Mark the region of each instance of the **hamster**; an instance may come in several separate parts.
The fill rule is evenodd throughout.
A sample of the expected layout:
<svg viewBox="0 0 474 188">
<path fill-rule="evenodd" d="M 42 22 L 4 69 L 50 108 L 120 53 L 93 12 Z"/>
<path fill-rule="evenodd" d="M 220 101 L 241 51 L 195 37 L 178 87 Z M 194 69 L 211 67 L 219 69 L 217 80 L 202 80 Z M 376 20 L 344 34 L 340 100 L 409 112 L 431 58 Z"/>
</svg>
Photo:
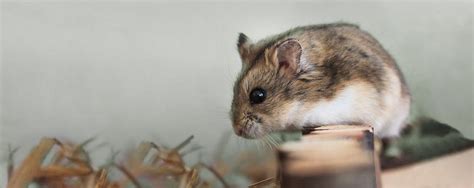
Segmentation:
<svg viewBox="0 0 474 188">
<path fill-rule="evenodd" d="M 379 137 L 396 137 L 405 125 L 410 109 L 411 98 L 409 89 L 403 76 L 395 61 L 376 39 L 356 25 L 345 23 L 331 23 L 298 27 L 254 43 L 244 34 L 240 32 L 237 43 L 237 47 L 242 63 L 241 71 L 234 85 L 232 102 L 230 115 L 235 133 L 244 138 L 258 138 L 275 131 L 301 129 L 308 126 L 321 126 L 335 124 L 360 124 L 373 126 L 375 135 Z"/>
</svg>

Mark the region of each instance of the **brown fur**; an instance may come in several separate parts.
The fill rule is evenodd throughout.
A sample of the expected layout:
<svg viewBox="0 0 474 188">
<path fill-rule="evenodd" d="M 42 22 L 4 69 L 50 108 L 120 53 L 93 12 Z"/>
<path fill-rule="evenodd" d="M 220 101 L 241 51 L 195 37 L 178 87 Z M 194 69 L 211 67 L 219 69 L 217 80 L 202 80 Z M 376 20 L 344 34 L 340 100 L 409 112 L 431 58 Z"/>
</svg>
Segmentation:
<svg viewBox="0 0 474 188">
<path fill-rule="evenodd" d="M 298 27 L 278 35 L 265 39 L 253 44 L 249 40 L 244 34 L 240 34 L 237 46 L 243 63 L 243 69 L 234 86 L 234 98 L 232 104 L 232 118 L 234 126 L 239 135 L 248 130 L 248 125 L 255 123 L 269 125 L 278 124 L 279 118 L 289 103 L 294 100 L 312 102 L 331 99 L 352 82 L 364 82 L 375 88 L 378 92 L 382 92 L 386 87 L 386 72 L 388 68 L 397 74 L 402 84 L 401 95 L 410 95 L 402 75 L 394 60 L 372 36 L 366 32 L 361 30 L 356 25 L 341 23 L 309 26 Z M 307 66 L 298 68 L 293 68 L 291 62 L 288 67 L 296 70 L 285 68 L 277 61 L 283 57 L 276 57 L 280 45 L 288 40 L 298 41 L 301 48 L 301 58 L 304 62 Z M 249 103 L 248 96 L 254 87 L 260 87 L 266 90 L 268 95 L 266 101 L 260 104 L 253 105 Z M 299 59 L 298 52 L 293 49 L 293 55 Z M 274 130 L 279 128 L 270 126 L 264 128 Z"/>
</svg>

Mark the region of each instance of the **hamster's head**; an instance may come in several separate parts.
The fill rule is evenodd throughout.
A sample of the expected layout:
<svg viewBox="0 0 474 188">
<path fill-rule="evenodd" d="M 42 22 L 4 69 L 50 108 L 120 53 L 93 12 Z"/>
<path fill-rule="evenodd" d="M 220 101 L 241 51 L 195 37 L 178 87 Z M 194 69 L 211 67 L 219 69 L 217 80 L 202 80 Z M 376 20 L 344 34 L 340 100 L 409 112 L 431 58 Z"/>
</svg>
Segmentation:
<svg viewBox="0 0 474 188">
<path fill-rule="evenodd" d="M 296 39 L 285 39 L 273 44 L 251 44 L 248 39 L 244 34 L 240 34 L 237 46 L 242 62 L 242 70 L 234 85 L 234 93 L 231 110 L 231 117 L 234 130 L 237 135 L 246 138 L 258 138 L 274 131 L 287 130 L 293 126 L 287 120 L 287 114 L 293 101 L 292 90 L 299 84 L 295 82 L 296 75 L 301 66 L 302 47 Z"/>
</svg>

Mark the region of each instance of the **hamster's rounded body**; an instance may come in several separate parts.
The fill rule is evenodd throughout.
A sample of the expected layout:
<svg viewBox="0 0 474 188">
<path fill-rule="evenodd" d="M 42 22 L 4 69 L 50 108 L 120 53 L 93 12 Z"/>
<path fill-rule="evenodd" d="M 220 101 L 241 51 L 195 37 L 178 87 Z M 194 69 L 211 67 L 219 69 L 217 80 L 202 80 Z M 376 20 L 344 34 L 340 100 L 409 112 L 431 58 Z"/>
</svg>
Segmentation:
<svg viewBox="0 0 474 188">
<path fill-rule="evenodd" d="M 405 124 L 410 108 L 410 93 L 402 74 L 395 61 L 371 35 L 354 25 L 341 23 L 299 27 L 254 43 L 249 40 L 244 34 L 240 34 L 237 46 L 242 60 L 242 71 L 234 86 L 234 98 L 232 104 L 231 116 L 236 134 L 249 138 L 256 138 L 274 131 L 301 128 L 305 126 L 313 126 L 337 124 L 362 124 L 374 126 L 376 136 L 385 137 L 397 136 Z"/>
</svg>

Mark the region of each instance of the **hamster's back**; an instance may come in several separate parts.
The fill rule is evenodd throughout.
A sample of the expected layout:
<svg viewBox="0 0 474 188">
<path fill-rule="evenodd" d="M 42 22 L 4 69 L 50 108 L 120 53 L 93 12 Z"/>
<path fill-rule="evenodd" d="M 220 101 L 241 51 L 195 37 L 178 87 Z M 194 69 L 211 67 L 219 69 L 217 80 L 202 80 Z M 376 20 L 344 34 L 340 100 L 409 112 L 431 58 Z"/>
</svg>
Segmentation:
<svg viewBox="0 0 474 188">
<path fill-rule="evenodd" d="M 411 102 L 409 89 L 402 74 L 395 61 L 376 39 L 367 32 L 362 30 L 356 25 L 344 23 L 328 24 L 316 25 L 297 27 L 280 34 L 264 39 L 256 43 L 255 46 L 264 49 L 274 44 L 275 42 L 293 38 L 299 41 L 303 50 L 301 57 L 302 61 L 312 64 L 318 73 L 319 77 L 319 86 L 323 85 L 327 87 L 324 98 L 331 99 L 349 86 L 355 83 L 360 82 L 368 83 L 374 89 L 372 93 L 367 89 L 367 96 L 375 99 L 365 101 L 361 99 L 359 103 L 374 103 L 374 105 L 360 104 L 373 109 L 366 109 L 366 117 L 361 117 L 367 124 L 371 124 L 375 129 L 377 135 L 384 137 L 388 137 L 397 136 L 405 124 L 409 111 Z"/>
</svg>

